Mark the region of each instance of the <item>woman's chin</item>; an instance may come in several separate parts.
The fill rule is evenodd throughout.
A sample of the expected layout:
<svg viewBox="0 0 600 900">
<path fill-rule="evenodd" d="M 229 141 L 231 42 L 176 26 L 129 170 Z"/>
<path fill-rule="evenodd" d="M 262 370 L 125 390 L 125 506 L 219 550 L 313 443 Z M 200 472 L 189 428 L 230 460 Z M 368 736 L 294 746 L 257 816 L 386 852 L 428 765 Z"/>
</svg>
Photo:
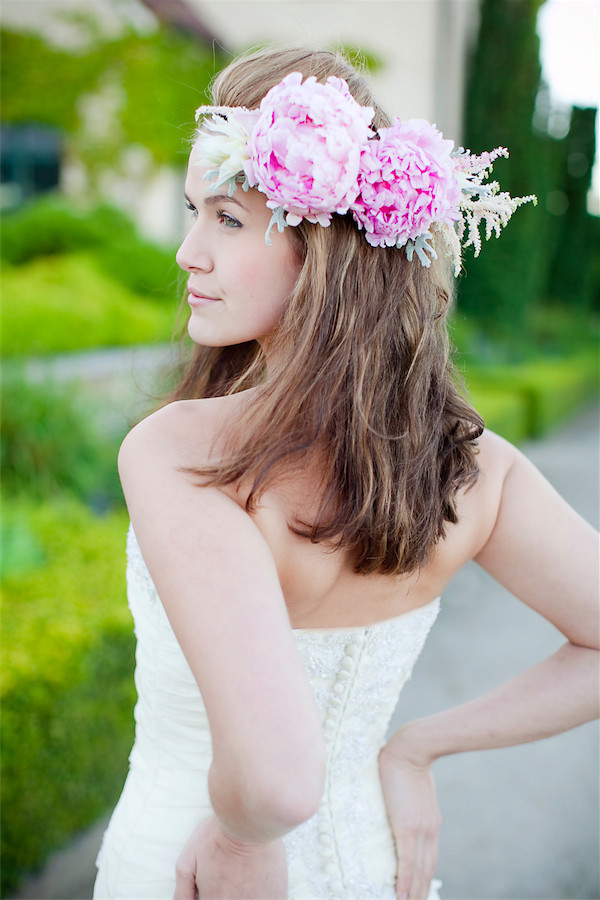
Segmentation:
<svg viewBox="0 0 600 900">
<path fill-rule="evenodd" d="M 222 348 L 235 345 L 242 342 L 234 339 L 228 338 L 224 335 L 220 335 L 211 333 L 205 328 L 198 327 L 198 323 L 194 322 L 192 317 L 188 322 L 187 330 L 191 341 L 199 346 L 214 348 Z"/>
</svg>

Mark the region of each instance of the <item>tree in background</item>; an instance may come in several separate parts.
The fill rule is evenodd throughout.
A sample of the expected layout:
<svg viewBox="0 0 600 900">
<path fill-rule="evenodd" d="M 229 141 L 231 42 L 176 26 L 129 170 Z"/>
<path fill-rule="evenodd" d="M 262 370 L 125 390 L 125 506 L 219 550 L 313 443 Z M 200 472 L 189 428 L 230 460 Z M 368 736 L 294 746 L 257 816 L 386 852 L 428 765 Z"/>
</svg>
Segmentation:
<svg viewBox="0 0 600 900">
<path fill-rule="evenodd" d="M 502 187 L 516 197 L 539 191 L 539 150 L 532 139 L 532 121 L 541 78 L 539 55 L 539 38 L 535 31 L 537 14 L 543 0 L 481 0 L 479 37 L 469 68 L 465 109 L 465 143 L 474 152 L 499 146 L 509 147 L 511 162 L 497 161 L 495 168 Z M 518 211 L 500 242 L 491 241 L 474 265 L 467 258 L 466 273 L 460 284 L 460 306 L 493 333 L 504 335 L 513 328 L 522 333 L 527 308 L 535 303 L 545 276 L 544 253 L 530 251 L 540 240 L 540 215 L 538 209 L 526 206 Z"/>
<path fill-rule="evenodd" d="M 563 172 L 562 189 L 558 192 L 557 201 L 562 204 L 563 214 L 559 217 L 555 255 L 551 265 L 547 293 L 549 300 L 555 303 L 565 302 L 582 310 L 599 312 L 600 308 L 600 258 L 598 252 L 600 245 L 600 218 L 587 213 L 587 197 L 590 189 L 596 148 L 595 129 L 597 110 L 593 108 L 582 109 L 575 107 L 572 112 L 569 132 L 564 143 L 566 163 Z"/>
<path fill-rule="evenodd" d="M 546 298 L 551 283 L 558 289 L 550 292 L 561 301 L 570 301 L 574 289 L 586 296 L 591 293 L 590 217 L 585 210 L 585 197 L 590 180 L 580 176 L 593 158 L 594 147 L 589 138 L 593 123 L 587 111 L 575 112 L 568 140 L 559 140 L 533 127 L 534 117 L 542 83 L 539 56 L 540 41 L 535 29 L 538 12 L 544 0 L 481 0 L 479 38 L 470 63 L 465 108 L 465 143 L 474 153 L 501 145 L 510 148 L 511 161 L 498 160 L 495 170 L 502 187 L 514 196 L 536 193 L 540 205 L 520 208 L 500 242 L 491 239 L 483 256 L 474 263 L 467 259 L 459 290 L 459 306 L 491 334 L 510 343 L 515 353 L 528 337 L 533 313 Z M 563 268 L 562 259 L 570 261 Z"/>
</svg>

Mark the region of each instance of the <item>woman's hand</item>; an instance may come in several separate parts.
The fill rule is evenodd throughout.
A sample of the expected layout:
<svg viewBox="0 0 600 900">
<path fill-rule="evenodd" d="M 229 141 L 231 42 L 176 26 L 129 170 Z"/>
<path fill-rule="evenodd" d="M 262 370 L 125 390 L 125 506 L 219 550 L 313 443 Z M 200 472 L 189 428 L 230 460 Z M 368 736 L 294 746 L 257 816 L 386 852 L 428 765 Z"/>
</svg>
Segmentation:
<svg viewBox="0 0 600 900">
<path fill-rule="evenodd" d="M 223 833 L 215 817 L 211 817 L 198 825 L 179 857 L 176 868 L 176 886 L 173 900 L 220 900 L 240 898 L 247 900 L 284 900 L 287 896 L 287 868 L 284 844 L 280 839 L 264 843 L 247 843 L 235 840 Z"/>
<path fill-rule="evenodd" d="M 379 766 L 384 799 L 396 846 L 397 858 L 397 870 L 396 891 L 397 900 L 426 900 L 436 868 L 441 817 L 436 797 L 435 784 L 430 764 L 422 765 L 403 753 L 399 746 L 385 746 L 380 755 Z"/>
</svg>

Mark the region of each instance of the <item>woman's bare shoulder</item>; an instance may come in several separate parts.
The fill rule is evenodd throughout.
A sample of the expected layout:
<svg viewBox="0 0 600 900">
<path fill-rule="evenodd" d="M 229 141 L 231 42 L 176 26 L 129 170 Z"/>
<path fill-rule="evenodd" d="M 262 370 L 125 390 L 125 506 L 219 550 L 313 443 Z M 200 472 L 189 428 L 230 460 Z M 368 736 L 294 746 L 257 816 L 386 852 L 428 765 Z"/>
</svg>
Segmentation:
<svg viewBox="0 0 600 900">
<path fill-rule="evenodd" d="M 120 480 L 132 521 L 141 547 L 144 535 L 151 527 L 145 528 L 148 522 L 157 522 L 166 509 L 172 521 L 185 522 L 192 506 L 211 502 L 210 497 L 221 489 L 208 487 L 201 491 L 198 470 L 218 462 L 221 442 L 221 433 L 233 416 L 235 405 L 226 401 L 230 398 L 173 401 L 145 418 L 131 430 L 121 445 L 118 461 Z"/>
<path fill-rule="evenodd" d="M 173 401 L 140 421 L 125 437 L 119 453 L 119 471 L 138 465 L 141 459 L 161 459 L 177 465 L 197 467 L 214 460 L 222 436 L 226 433 L 227 425 L 240 410 L 240 400 L 235 396 Z"/>
<path fill-rule="evenodd" d="M 478 502 L 491 504 L 499 512 L 500 505 L 505 501 L 507 494 L 512 488 L 515 481 L 519 480 L 521 487 L 529 487 L 546 480 L 522 451 L 500 436 L 486 429 L 478 441 L 478 453 L 479 477 L 475 493 L 479 493 Z"/>
<path fill-rule="evenodd" d="M 477 441 L 477 454 L 478 476 L 474 484 L 460 490 L 456 498 L 458 523 L 447 528 L 446 539 L 440 546 L 440 558 L 449 562 L 453 572 L 457 561 L 462 564 L 476 555 L 482 548 L 493 531 L 500 509 L 507 476 L 519 454 L 515 447 L 495 433 L 485 430 Z"/>
<path fill-rule="evenodd" d="M 477 456 L 478 476 L 474 486 L 466 488 L 459 493 L 458 502 L 459 509 L 468 509 L 472 512 L 477 509 L 488 514 L 493 514 L 500 502 L 504 483 L 508 473 L 519 453 L 514 446 L 495 433 L 485 429 L 477 441 Z"/>
<path fill-rule="evenodd" d="M 517 457 L 521 455 L 515 446 L 499 435 L 486 428 L 478 440 L 478 462 L 480 470 L 485 476 L 493 479 L 504 478 Z"/>
</svg>

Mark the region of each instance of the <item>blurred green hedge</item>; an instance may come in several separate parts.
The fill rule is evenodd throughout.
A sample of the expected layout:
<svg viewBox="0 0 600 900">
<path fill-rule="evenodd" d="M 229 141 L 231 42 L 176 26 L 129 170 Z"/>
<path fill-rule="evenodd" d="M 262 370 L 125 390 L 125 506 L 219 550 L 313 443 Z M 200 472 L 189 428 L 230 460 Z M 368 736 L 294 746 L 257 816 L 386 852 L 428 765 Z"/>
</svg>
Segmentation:
<svg viewBox="0 0 600 900">
<path fill-rule="evenodd" d="M 3 578 L 2 705 L 2 896 L 16 885 L 21 875 L 41 865 L 50 852 L 107 811 L 118 795 L 127 769 L 127 757 L 133 738 L 133 631 L 125 600 L 124 555 L 127 516 L 122 510 L 99 518 L 75 500 L 39 504 L 26 499 L 4 498 L 2 538 L 6 550 L 18 548 L 17 563 Z"/>
<path fill-rule="evenodd" d="M 487 427 L 514 443 L 519 443 L 526 439 L 539 437 L 573 413 L 587 401 L 597 395 L 600 387 L 598 358 L 596 354 L 585 353 L 578 356 L 533 361 L 511 366 L 484 367 L 471 365 L 466 376 L 466 381 L 473 404 L 483 417 Z"/>
<path fill-rule="evenodd" d="M 168 341 L 173 331 L 175 309 L 150 304 L 104 273 L 93 255 L 81 253 L 38 259 L 17 268 L 6 266 L 2 275 L 3 299 L 0 315 L 2 352 L 5 357 L 17 355 L 39 355 L 103 347 Z"/>
<path fill-rule="evenodd" d="M 26 379 L 21 367 L 4 363 L 0 393 L 3 426 L 0 432 L 0 458 L 3 492 L 12 495 L 24 493 L 32 500 L 49 499 L 66 493 L 100 509 L 124 504 L 117 469 L 117 452 L 125 430 L 111 432 L 106 425 L 101 427 L 88 396 L 70 385 L 63 385 L 49 381 L 31 382 Z M 5 565 L 10 561 L 6 557 L 1 564 Z"/>
<path fill-rule="evenodd" d="M 100 346 L 117 346 L 169 340 L 173 332 L 181 274 L 175 262 L 173 252 L 142 239 L 126 216 L 113 208 L 101 205 L 90 209 L 84 209 L 52 194 L 4 217 L 0 253 L 3 265 L 3 300 L 1 312 L 1 348 L 4 355 L 34 355 L 85 349 Z"/>
<path fill-rule="evenodd" d="M 123 212 L 105 204 L 89 207 L 81 206 L 57 194 L 41 195 L 33 202 L 4 216 L 0 246 L 0 259 L 17 267 L 40 257 L 55 256 L 92 250 L 100 268 L 108 275 L 129 289 L 151 300 L 165 301 L 173 297 L 180 273 L 175 261 L 175 248 L 167 249 L 141 237 L 132 222 Z"/>
</svg>

